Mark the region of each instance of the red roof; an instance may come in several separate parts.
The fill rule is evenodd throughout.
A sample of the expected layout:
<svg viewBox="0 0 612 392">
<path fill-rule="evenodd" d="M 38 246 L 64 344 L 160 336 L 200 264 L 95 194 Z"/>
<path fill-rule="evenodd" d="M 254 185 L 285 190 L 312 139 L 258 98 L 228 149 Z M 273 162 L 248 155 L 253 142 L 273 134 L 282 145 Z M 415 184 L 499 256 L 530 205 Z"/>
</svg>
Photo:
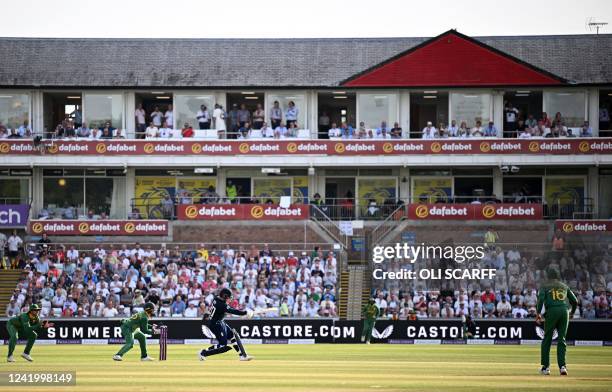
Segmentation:
<svg viewBox="0 0 612 392">
<path fill-rule="evenodd" d="M 341 85 L 349 87 L 441 87 L 526 85 L 558 85 L 564 83 L 563 79 L 556 76 L 455 31 L 451 30 L 444 33 L 379 64 L 344 81 Z"/>
</svg>

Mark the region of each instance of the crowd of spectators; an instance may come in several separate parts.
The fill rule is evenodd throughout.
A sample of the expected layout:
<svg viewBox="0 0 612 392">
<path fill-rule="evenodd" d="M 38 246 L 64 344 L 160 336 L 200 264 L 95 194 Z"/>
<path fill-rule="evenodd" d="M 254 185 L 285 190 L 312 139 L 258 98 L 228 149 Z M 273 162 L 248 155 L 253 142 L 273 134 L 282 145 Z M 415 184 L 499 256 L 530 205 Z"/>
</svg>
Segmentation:
<svg viewBox="0 0 612 392">
<path fill-rule="evenodd" d="M 503 128 L 500 132 L 492 120 L 485 124 L 476 117 L 473 127 L 468 127 L 466 120 L 459 123 L 453 119 L 449 125 L 441 123 L 436 127 L 430 120 L 422 130 L 409 132 L 409 137 L 428 139 L 502 137 L 513 138 L 593 137 L 593 131 L 587 120 L 579 129 L 568 127 L 562 113 L 558 112 L 551 119 L 545 111 L 537 118 L 532 114 L 523 113 L 510 102 L 505 102 Z M 215 130 L 213 137 L 221 139 L 229 139 L 310 137 L 309 131 L 303 132 L 298 125 L 298 117 L 299 111 L 294 102 L 289 102 L 287 108 L 281 108 L 277 100 L 267 114 L 260 103 L 253 112 L 244 105 L 233 104 L 231 109 L 226 112 L 221 104 L 216 104 L 212 112 L 202 104 L 193 121 L 199 130 Z M 189 120 L 176 126 L 181 129 L 174 129 L 175 120 L 172 105 L 168 105 L 163 111 L 158 105 L 148 114 L 140 103 L 134 113 L 136 126 L 135 133 L 137 138 L 173 139 L 198 137 L 198 132 Z M 44 137 L 49 139 L 56 138 L 79 138 L 92 140 L 103 139 L 126 139 L 126 131 L 113 127 L 110 120 L 99 126 L 90 127 L 83 121 L 81 112 L 78 108 L 52 130 L 45 129 Z M 362 120 L 357 127 L 346 122 L 329 124 L 329 116 L 324 113 L 319 120 L 321 130 L 329 139 L 400 139 L 406 136 L 397 121 L 391 128 L 384 120 L 377 128 L 367 128 Z M 21 127 L 9 130 L 0 121 L 0 138 L 29 138 L 34 134 L 25 120 Z"/>
<path fill-rule="evenodd" d="M 537 290 L 546 279 L 545 271 L 552 267 L 561 272 L 562 278 L 575 293 L 580 304 L 574 317 L 586 319 L 601 319 L 612 318 L 612 243 L 599 243 L 587 245 L 575 244 L 568 245 L 560 232 L 556 233 L 550 248 L 546 249 L 524 246 L 496 246 L 499 237 L 495 231 L 489 229 L 485 234 L 486 251 L 483 260 L 460 264 L 448 260 L 418 260 L 415 264 L 391 259 L 379 265 L 387 271 L 394 271 L 432 268 L 436 269 L 455 268 L 476 269 L 491 268 L 497 269 L 495 279 L 427 280 L 375 280 L 372 294 L 381 312 L 381 317 L 397 319 L 449 318 L 470 315 L 474 318 L 536 318 Z"/>
<path fill-rule="evenodd" d="M 157 304 L 157 317 L 201 317 L 219 289 L 228 287 L 233 293 L 233 306 L 261 311 L 265 317 L 336 317 L 336 300 L 337 262 L 334 253 L 325 251 L 317 247 L 311 252 L 275 251 L 269 245 L 233 248 L 228 245 L 220 249 L 202 244 L 195 249 L 189 249 L 143 246 L 137 243 L 132 246 L 101 246 L 91 251 L 80 251 L 73 246 L 52 248 L 49 243 L 39 243 L 35 249 L 28 251 L 26 257 L 17 257 L 17 267 L 25 269 L 27 275 L 19 283 L 7 308 L 6 316 L 11 316 L 27 309 L 30 304 L 39 303 L 42 307 L 42 317 L 127 317 L 141 310 L 146 301 Z M 267 308 L 277 308 L 266 313 Z"/>
</svg>

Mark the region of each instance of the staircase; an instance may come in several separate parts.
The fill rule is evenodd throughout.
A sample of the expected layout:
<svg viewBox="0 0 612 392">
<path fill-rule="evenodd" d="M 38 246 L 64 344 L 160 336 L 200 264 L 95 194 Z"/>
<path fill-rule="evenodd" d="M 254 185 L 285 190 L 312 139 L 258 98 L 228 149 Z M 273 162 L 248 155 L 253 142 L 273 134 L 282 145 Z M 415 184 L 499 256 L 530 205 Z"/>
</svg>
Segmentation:
<svg viewBox="0 0 612 392">
<path fill-rule="evenodd" d="M 0 270 L 0 317 L 6 317 L 6 309 L 14 291 L 16 287 L 23 272 L 23 270 L 19 269 L 12 270 Z"/>
<path fill-rule="evenodd" d="M 349 265 L 348 271 L 343 274 L 348 274 L 348 279 L 346 293 L 346 315 L 339 317 L 349 320 L 360 320 L 362 316 L 361 313 L 363 306 L 366 303 L 370 296 L 371 279 L 367 265 L 360 264 L 362 265 Z"/>
</svg>

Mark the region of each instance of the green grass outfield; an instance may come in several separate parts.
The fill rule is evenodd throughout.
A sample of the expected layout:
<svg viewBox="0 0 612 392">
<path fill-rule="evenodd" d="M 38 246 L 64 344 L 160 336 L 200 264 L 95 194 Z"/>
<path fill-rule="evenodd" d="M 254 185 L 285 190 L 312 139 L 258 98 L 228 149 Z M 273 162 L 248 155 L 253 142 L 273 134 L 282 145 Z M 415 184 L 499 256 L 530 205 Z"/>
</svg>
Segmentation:
<svg viewBox="0 0 612 392">
<path fill-rule="evenodd" d="M 0 371 L 17 370 L 21 371 L 48 370 L 62 371 L 75 370 L 77 374 L 77 387 L 0 387 L 0 391 L 50 391 L 63 389 L 69 391 L 166 391 L 225 391 L 460 391 L 612 391 L 612 347 L 568 347 L 569 377 L 559 377 L 556 366 L 552 367 L 552 376 L 539 376 L 539 346 L 409 345 L 330 345 L 250 345 L 246 348 L 255 359 L 250 362 L 239 362 L 234 351 L 213 357 L 204 362 L 197 361 L 198 345 L 168 345 L 168 361 L 140 362 L 138 345 L 126 355 L 123 362 L 114 362 L 111 358 L 119 345 L 62 345 L 54 346 L 36 345 L 32 353 L 35 362 L 29 364 L 16 354 L 17 362 L 12 364 L 3 362 Z M 150 355 L 157 358 L 158 346 L 150 345 Z M 15 353 L 21 353 L 22 346 L 18 346 Z"/>
</svg>

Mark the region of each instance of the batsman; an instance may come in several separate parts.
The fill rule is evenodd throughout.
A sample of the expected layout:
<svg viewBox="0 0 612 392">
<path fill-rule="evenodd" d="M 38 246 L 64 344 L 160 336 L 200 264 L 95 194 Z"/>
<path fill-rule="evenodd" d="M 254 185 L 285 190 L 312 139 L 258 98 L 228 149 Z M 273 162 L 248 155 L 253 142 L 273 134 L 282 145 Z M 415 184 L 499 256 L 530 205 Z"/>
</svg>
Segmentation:
<svg viewBox="0 0 612 392">
<path fill-rule="evenodd" d="M 235 309 L 227 304 L 232 299 L 232 292 L 226 288 L 222 288 L 213 300 L 203 318 L 204 325 L 214 336 L 219 343 L 201 351 L 199 355 L 199 360 L 204 361 L 211 356 L 224 353 L 234 349 L 239 355 L 239 361 L 250 361 L 252 358 L 246 352 L 239 335 L 235 330 L 225 323 L 224 318 L 226 313 L 252 318 L 254 313 L 250 309 L 244 310 Z"/>
<path fill-rule="evenodd" d="M 30 355 L 31 350 L 39 333 L 44 328 L 48 328 L 53 327 L 53 323 L 47 321 L 41 322 L 39 318 L 39 313 L 41 309 L 38 305 L 33 304 L 29 307 L 29 311 L 13 317 L 8 320 L 6 326 L 9 336 L 7 362 L 15 362 L 13 355 L 18 338 L 24 339 L 28 340 L 21 357 L 32 363 L 33 359 Z"/>
<path fill-rule="evenodd" d="M 558 333 L 557 344 L 557 361 L 560 371 L 560 375 L 565 376 L 568 374 L 566 366 L 566 337 L 569 321 L 573 316 L 577 306 L 577 300 L 575 295 L 565 284 L 560 281 L 560 275 L 557 269 L 552 267 L 547 270 L 547 280 L 542 286 L 538 292 L 536 309 L 537 313 L 536 323 L 544 322 L 544 337 L 541 346 L 541 365 L 540 374 L 545 375 L 550 375 L 550 350 L 553 338 L 553 333 L 556 328 Z M 542 315 L 542 308 L 545 307 L 545 319 Z M 571 305 L 571 310 L 568 310 L 567 301 Z"/>
<path fill-rule="evenodd" d="M 375 303 L 375 301 L 372 297 L 368 302 L 363 308 L 364 321 L 362 334 L 361 341 L 367 343 L 365 344 L 370 344 L 370 341 L 376 320 L 379 315 L 379 309 Z"/>
<path fill-rule="evenodd" d="M 149 324 L 149 320 L 153 315 L 155 311 L 155 305 L 148 301 L 144 306 L 144 310 L 128 318 L 121 321 L 121 327 L 122 335 L 125 339 L 125 343 L 119 351 L 118 353 L 113 356 L 113 360 L 122 362 L 124 354 L 131 350 L 134 344 L 134 338 L 139 342 L 141 353 L 141 361 L 153 361 L 153 359 L 147 355 L 146 339 L 146 335 L 158 334 L 159 332 L 156 324 Z"/>
</svg>

